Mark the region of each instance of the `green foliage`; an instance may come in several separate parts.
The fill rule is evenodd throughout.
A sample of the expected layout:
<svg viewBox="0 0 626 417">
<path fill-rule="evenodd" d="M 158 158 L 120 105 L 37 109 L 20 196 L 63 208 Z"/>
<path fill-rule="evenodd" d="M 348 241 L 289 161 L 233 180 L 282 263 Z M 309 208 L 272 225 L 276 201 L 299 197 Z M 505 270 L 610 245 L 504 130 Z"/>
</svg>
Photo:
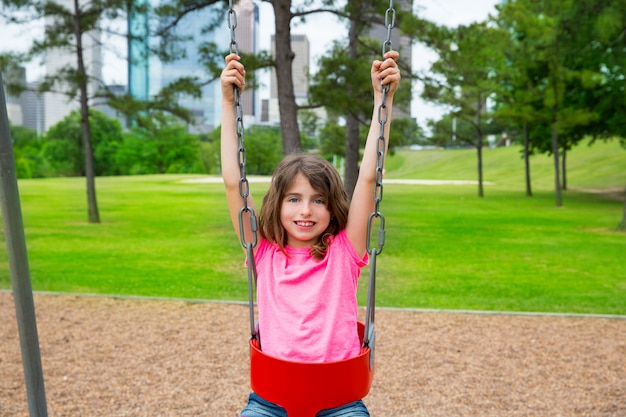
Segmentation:
<svg viewBox="0 0 626 417">
<path fill-rule="evenodd" d="M 417 123 L 416 120 L 408 118 L 393 118 L 391 124 L 389 143 L 396 147 L 406 146 L 425 142 L 425 136 L 424 132 Z"/>
<path fill-rule="evenodd" d="M 463 120 L 473 128 L 474 134 L 458 136 L 458 139 L 471 145 L 480 146 L 483 136 L 483 120 L 491 118 L 490 111 L 486 106 L 487 99 L 496 92 L 498 87 L 496 75 L 500 73 L 504 63 L 501 46 L 506 38 L 506 33 L 501 30 L 489 26 L 485 23 L 476 23 L 466 26 L 460 26 L 453 30 L 449 30 L 447 36 L 434 45 L 440 59 L 431 66 L 432 76 L 426 79 L 423 97 L 444 106 L 449 109 L 450 115 L 459 120 Z"/>
<path fill-rule="evenodd" d="M 176 119 L 170 117 L 158 118 L 145 123 L 143 127 L 135 127 L 130 132 L 122 133 L 121 126 L 117 120 L 109 118 L 101 112 L 91 109 L 90 123 L 93 141 L 95 170 L 98 176 L 168 173 L 217 173 L 216 155 L 219 155 L 219 139 L 212 141 L 207 137 L 202 148 L 198 137 L 188 133 L 186 127 L 177 123 Z M 37 139 L 34 132 L 24 128 L 12 127 L 15 156 L 18 178 L 31 178 L 65 176 L 84 176 L 84 159 L 82 143 L 82 132 L 79 113 L 74 112 L 50 129 L 44 137 Z"/>
<path fill-rule="evenodd" d="M 42 150 L 42 154 L 48 165 L 48 169 L 45 176 L 75 176 L 82 175 L 80 171 L 84 166 L 80 158 L 81 152 L 78 143 L 74 140 L 63 138 L 59 140 L 46 140 Z"/>
<path fill-rule="evenodd" d="M 437 121 L 431 120 L 427 123 L 431 129 L 431 136 L 428 143 L 441 147 L 448 148 L 467 147 L 475 142 L 476 132 L 474 126 L 463 119 L 456 119 L 450 115 L 446 115 Z"/>
<path fill-rule="evenodd" d="M 42 154 L 49 164 L 49 176 L 85 176 L 84 160 L 83 134 L 79 111 L 74 111 L 57 124 L 51 127 L 45 136 L 45 143 L 43 147 Z M 122 129 L 120 124 L 117 120 L 109 118 L 103 112 L 91 109 L 89 121 L 91 130 L 96 175 L 115 175 L 120 173 L 115 164 L 115 155 L 122 141 Z"/>
<path fill-rule="evenodd" d="M 283 156 L 280 129 L 275 126 L 252 125 L 244 129 L 244 135 L 243 137 L 246 150 L 247 174 L 254 175 L 271 175 Z M 202 155 L 206 172 L 211 173 L 219 173 L 220 134 L 221 130 L 221 126 L 216 129 L 204 137 Z"/>
<path fill-rule="evenodd" d="M 323 104 L 329 113 L 337 116 L 351 113 L 360 115 L 363 120 L 367 120 L 372 111 L 372 100 L 370 70 L 372 59 L 369 50 L 360 49 L 360 58 L 355 60 L 347 55 L 345 42 L 336 41 L 328 55 L 321 58 L 319 62 L 319 70 L 313 77 L 309 88 L 309 92 L 312 102 Z"/>
<path fill-rule="evenodd" d="M 155 173 L 204 173 L 204 166 L 200 156 L 200 143 L 197 137 L 188 133 L 186 127 L 175 123 L 171 120 L 167 123 L 160 123 L 155 120 L 151 124 L 147 124 L 143 127 L 134 127 L 130 133 L 124 135 L 123 143 L 115 158 L 121 172 L 129 175 Z"/>
<path fill-rule="evenodd" d="M 320 130 L 319 134 L 320 144 L 320 149 L 322 156 L 329 160 L 336 155 L 345 155 L 345 138 L 346 134 L 345 130 L 345 126 L 341 126 L 332 121 L 328 121 Z"/>
<path fill-rule="evenodd" d="M 254 175 L 268 175 L 272 173 L 282 158 L 283 154 L 281 140 L 281 135 L 279 127 L 261 126 L 256 125 L 246 129 L 244 138 L 246 147 L 247 161 L 247 173 Z"/>
<path fill-rule="evenodd" d="M 13 149 L 16 171 L 18 178 L 31 178 L 43 176 L 42 168 L 43 161 L 40 155 L 42 144 L 35 131 L 22 126 L 15 126 L 10 124 L 10 132 L 13 143 Z"/>
</svg>

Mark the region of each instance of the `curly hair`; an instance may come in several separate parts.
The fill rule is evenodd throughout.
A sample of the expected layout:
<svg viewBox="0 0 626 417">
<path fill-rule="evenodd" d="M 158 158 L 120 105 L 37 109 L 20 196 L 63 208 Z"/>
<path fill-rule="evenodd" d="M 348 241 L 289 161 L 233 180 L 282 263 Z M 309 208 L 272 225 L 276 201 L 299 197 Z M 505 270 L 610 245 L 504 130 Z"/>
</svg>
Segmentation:
<svg viewBox="0 0 626 417">
<path fill-rule="evenodd" d="M 334 166 L 324 159 L 318 156 L 303 154 L 293 154 L 284 158 L 277 167 L 273 175 L 270 187 L 263 200 L 259 218 L 259 228 L 261 236 L 274 243 L 284 252 L 288 236 L 281 222 L 281 207 L 286 191 L 291 185 L 298 174 L 304 175 L 315 190 L 324 196 L 327 208 L 331 215 L 329 226 L 319 237 L 312 247 L 311 252 L 313 258 L 319 260 L 324 258 L 333 237 L 346 227 L 349 207 L 349 199 L 341 178 Z"/>
</svg>

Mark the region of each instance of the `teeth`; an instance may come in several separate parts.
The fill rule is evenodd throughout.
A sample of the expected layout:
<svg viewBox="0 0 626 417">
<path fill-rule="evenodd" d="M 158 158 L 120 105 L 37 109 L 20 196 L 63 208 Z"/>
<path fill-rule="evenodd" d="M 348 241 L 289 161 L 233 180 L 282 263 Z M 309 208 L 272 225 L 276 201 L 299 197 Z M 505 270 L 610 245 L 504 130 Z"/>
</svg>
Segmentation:
<svg viewBox="0 0 626 417">
<path fill-rule="evenodd" d="M 311 222 L 297 222 L 295 223 L 299 225 L 300 226 L 304 226 L 306 227 L 311 226 L 315 223 Z"/>
</svg>

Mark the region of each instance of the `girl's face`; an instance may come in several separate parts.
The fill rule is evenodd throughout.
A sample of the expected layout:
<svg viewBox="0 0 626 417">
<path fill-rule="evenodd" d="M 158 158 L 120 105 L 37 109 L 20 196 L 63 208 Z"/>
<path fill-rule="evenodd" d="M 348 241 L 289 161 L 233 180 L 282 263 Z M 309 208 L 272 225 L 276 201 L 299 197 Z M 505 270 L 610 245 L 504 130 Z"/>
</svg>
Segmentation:
<svg viewBox="0 0 626 417">
<path fill-rule="evenodd" d="M 326 230 L 330 222 L 331 214 L 327 207 L 326 197 L 322 195 L 312 187 L 308 179 L 303 174 L 298 174 L 286 191 L 283 199 L 281 203 L 281 211 L 280 220 L 288 236 L 287 245 L 296 248 L 310 247 L 317 242 L 318 237 Z"/>
</svg>

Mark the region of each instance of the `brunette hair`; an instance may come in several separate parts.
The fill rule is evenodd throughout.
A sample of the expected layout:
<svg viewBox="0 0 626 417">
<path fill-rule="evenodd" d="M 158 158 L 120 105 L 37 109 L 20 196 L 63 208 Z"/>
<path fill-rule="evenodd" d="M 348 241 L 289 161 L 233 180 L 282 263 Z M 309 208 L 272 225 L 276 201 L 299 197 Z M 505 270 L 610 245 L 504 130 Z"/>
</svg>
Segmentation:
<svg viewBox="0 0 626 417">
<path fill-rule="evenodd" d="M 349 207 L 349 199 L 341 178 L 334 166 L 321 157 L 304 154 L 292 154 L 284 158 L 277 167 L 273 175 L 270 187 L 266 195 L 264 196 L 259 218 L 259 227 L 261 236 L 273 243 L 275 242 L 284 253 L 288 237 L 280 220 L 282 203 L 286 191 L 299 173 L 307 178 L 314 189 L 325 197 L 326 206 L 331 215 L 330 224 L 310 250 L 313 258 L 319 260 L 323 259 L 331 242 L 333 237 L 346 227 Z"/>
</svg>

